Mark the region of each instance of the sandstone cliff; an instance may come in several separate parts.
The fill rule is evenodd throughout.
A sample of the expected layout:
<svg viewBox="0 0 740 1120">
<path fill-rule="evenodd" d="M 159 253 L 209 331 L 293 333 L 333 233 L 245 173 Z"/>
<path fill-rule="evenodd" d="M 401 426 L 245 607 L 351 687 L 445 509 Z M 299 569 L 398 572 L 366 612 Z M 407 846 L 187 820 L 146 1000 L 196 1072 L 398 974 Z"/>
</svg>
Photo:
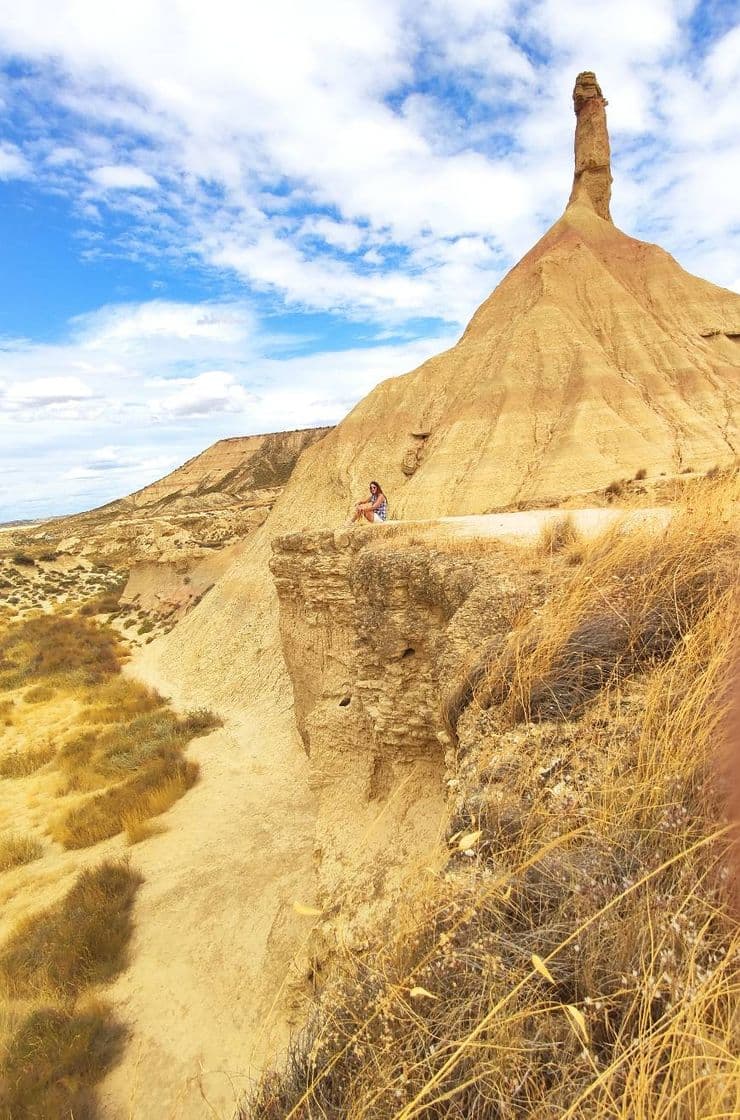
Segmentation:
<svg viewBox="0 0 740 1120">
<path fill-rule="evenodd" d="M 331 945 L 363 938 L 363 919 L 394 903 L 393 891 L 411 863 L 438 841 L 448 792 L 444 778 L 454 772 L 454 743 L 444 716 L 451 703 L 463 708 L 459 687 L 468 665 L 510 629 L 512 619 L 524 604 L 520 555 L 495 541 L 460 551 L 440 530 L 438 548 L 408 539 L 377 544 L 371 530 L 352 534 L 343 531 L 293 534 L 274 540 L 271 567 L 278 595 L 281 643 L 292 687 L 296 722 L 309 758 L 309 781 L 316 800 L 316 866 L 320 901 L 330 916 L 324 931 Z M 537 574 L 527 581 L 526 596 L 530 604 L 540 595 L 545 580 Z"/>
<path fill-rule="evenodd" d="M 391 515 L 400 518 L 476 513 L 592 490 L 639 471 L 673 474 L 687 468 L 704 469 L 733 461 L 740 447 L 740 296 L 686 273 L 666 251 L 617 230 L 610 217 L 611 169 L 604 99 L 593 73 L 583 73 L 577 79 L 573 100 L 577 116 L 574 183 L 565 212 L 476 312 L 458 344 L 412 372 L 380 384 L 302 462 L 285 497 L 283 524 L 298 516 L 309 486 L 313 494 L 312 507 L 328 526 L 346 509 L 349 497 L 365 491 L 368 479 L 377 477 L 390 497 Z"/>
</svg>

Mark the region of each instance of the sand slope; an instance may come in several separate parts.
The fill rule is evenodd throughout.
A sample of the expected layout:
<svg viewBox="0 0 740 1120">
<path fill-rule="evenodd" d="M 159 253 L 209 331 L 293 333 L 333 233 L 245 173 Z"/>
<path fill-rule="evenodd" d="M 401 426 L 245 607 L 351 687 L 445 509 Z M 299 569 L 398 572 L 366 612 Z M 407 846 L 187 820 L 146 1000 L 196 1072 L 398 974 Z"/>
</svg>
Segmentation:
<svg viewBox="0 0 740 1120">
<path fill-rule="evenodd" d="M 131 948 L 132 965 L 107 993 L 133 1034 L 125 1059 L 106 1081 L 101 1094 L 103 1115 L 112 1120 L 158 1116 L 172 1120 L 232 1116 L 236 1098 L 252 1072 L 285 1043 L 288 1024 L 294 1021 L 299 996 L 288 968 L 300 951 L 310 925 L 292 911 L 293 900 L 312 901 L 313 809 L 306 777 L 306 760 L 290 718 L 289 704 L 269 689 L 259 698 L 240 712 L 225 710 L 225 728 L 196 743 L 189 753 L 201 764 L 201 780 L 166 816 L 167 831 L 132 849 L 132 860 L 146 877 L 136 904 L 136 931 Z M 205 692 L 174 690 L 143 660 L 134 671 L 186 708 L 205 702 Z"/>
</svg>

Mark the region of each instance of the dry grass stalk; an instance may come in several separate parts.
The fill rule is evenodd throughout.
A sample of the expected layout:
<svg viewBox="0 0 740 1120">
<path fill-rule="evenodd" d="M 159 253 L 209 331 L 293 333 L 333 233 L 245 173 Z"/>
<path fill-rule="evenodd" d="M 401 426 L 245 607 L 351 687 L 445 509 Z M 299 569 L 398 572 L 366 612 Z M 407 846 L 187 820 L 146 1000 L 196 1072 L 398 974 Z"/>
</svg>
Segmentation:
<svg viewBox="0 0 740 1120">
<path fill-rule="evenodd" d="M 83 870 L 70 891 L 60 903 L 23 921 L 0 949 L 0 980 L 7 995 L 13 999 L 31 999 L 41 997 L 72 998 L 91 985 L 109 982 L 125 964 L 125 948 L 131 932 L 132 905 L 141 877 L 124 862 L 107 861 L 95 868 Z"/>
<path fill-rule="evenodd" d="M 11 834 L 0 839 L 0 872 L 9 870 L 33 861 L 41 856 L 43 852 L 43 845 L 34 837 L 26 835 Z"/>
</svg>

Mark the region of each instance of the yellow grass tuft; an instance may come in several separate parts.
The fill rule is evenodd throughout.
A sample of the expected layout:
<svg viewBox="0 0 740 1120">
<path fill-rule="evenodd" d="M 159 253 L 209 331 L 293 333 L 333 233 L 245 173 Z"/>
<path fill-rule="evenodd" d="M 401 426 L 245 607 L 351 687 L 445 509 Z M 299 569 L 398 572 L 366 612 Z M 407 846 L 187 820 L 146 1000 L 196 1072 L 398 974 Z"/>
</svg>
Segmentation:
<svg viewBox="0 0 740 1120">
<path fill-rule="evenodd" d="M 41 1005 L 22 1018 L 7 1044 L 0 1062 L 0 1115 L 5 1120 L 55 1120 L 59 1118 L 82 1118 L 95 1116 L 93 1088 L 120 1056 L 125 1040 L 125 1029 L 113 1020 L 109 1007 L 96 1000 L 79 1009 Z"/>
<path fill-rule="evenodd" d="M 581 535 L 571 514 L 565 515 L 547 520 L 542 526 L 535 547 L 535 553 L 547 557 L 566 549 L 574 550 L 581 540 Z"/>
<path fill-rule="evenodd" d="M 11 834 L 0 839 L 0 872 L 9 870 L 33 861 L 41 856 L 43 852 L 43 845 L 34 837 L 25 835 Z"/>
<path fill-rule="evenodd" d="M 34 773 L 53 759 L 56 753 L 56 749 L 50 742 L 37 747 L 31 747 L 9 751 L 0 756 L 0 778 L 22 778 Z"/>
<path fill-rule="evenodd" d="M 23 921 L 0 949 L 0 981 L 7 996 L 13 999 L 32 999 L 36 997 L 74 997 L 89 986 L 110 981 L 125 965 L 125 948 L 131 932 L 131 913 L 134 899 L 141 877 L 124 862 L 106 861 L 97 867 L 84 869 L 69 892 L 61 902 Z"/>
<path fill-rule="evenodd" d="M 143 769 L 132 778 L 78 803 L 61 815 L 51 825 L 51 836 L 67 848 L 80 848 L 89 846 L 125 830 L 132 815 L 142 819 L 163 813 L 192 786 L 197 779 L 199 767 L 196 763 L 182 759 L 178 752 L 172 751 Z"/>
</svg>

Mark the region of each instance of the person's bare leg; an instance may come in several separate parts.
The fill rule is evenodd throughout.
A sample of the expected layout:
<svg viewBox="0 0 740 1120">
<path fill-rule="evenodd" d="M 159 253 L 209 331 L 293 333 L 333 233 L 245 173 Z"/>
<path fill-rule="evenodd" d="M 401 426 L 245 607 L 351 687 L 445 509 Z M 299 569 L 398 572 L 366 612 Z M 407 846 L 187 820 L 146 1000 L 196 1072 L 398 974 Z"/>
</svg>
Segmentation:
<svg viewBox="0 0 740 1120">
<path fill-rule="evenodd" d="M 367 521 L 372 522 L 374 517 L 374 510 L 369 509 L 362 511 L 363 516 Z"/>
</svg>

